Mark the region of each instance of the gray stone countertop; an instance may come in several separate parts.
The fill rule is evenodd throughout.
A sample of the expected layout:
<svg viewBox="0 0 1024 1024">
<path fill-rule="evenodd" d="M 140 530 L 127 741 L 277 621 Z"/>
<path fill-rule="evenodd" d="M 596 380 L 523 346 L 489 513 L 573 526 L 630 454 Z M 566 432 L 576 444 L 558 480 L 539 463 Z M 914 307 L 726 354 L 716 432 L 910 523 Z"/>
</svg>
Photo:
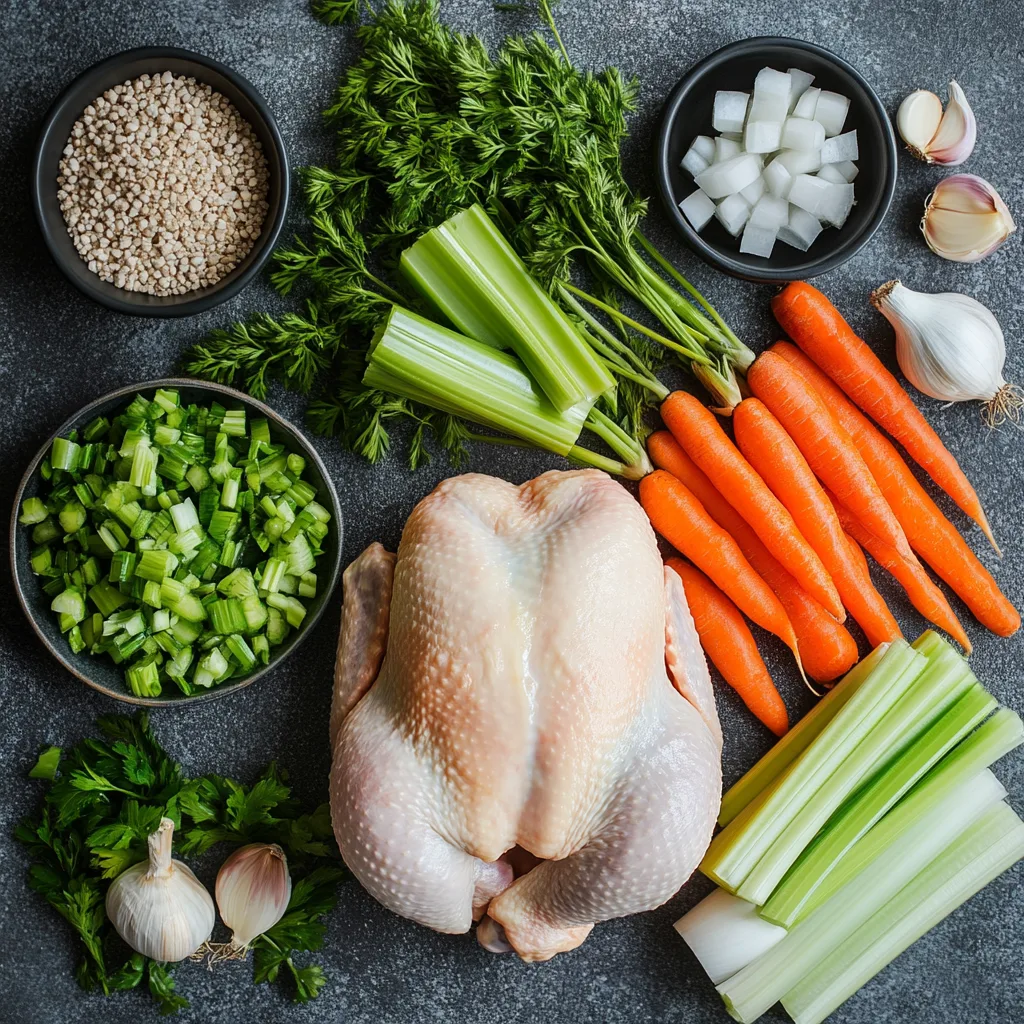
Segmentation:
<svg viewBox="0 0 1024 1024">
<path fill-rule="evenodd" d="M 212 328 L 277 303 L 262 281 L 208 315 L 182 321 L 128 318 L 107 312 L 77 293 L 50 261 L 32 216 L 27 182 L 30 156 L 43 113 L 69 80 L 96 60 L 128 47 L 160 43 L 193 48 L 243 71 L 266 97 L 279 120 L 295 167 L 327 158 L 331 147 L 318 115 L 355 48 L 351 30 L 326 28 L 311 19 L 302 0 L 3 0 L 0 71 L 0 490 L 7 509 L 23 467 L 54 426 L 94 397 L 121 385 L 170 373 L 186 347 Z M 189 967 L 177 971 L 179 988 L 193 1002 L 183 1021 L 497 1024 L 501 1022 L 711 1022 L 727 1020 L 723 1007 L 670 924 L 710 888 L 699 876 L 659 911 L 599 925 L 581 948 L 540 967 L 485 953 L 471 936 L 440 936 L 384 911 L 353 882 L 345 886 L 321 956 L 329 981 L 319 1000 L 295 1007 L 276 989 L 252 986 L 249 965 L 229 964 L 212 974 Z M 569 51 L 581 66 L 615 64 L 642 83 L 626 154 L 627 175 L 640 191 L 652 192 L 651 146 L 661 103 L 679 76 L 697 59 L 732 40 L 765 33 L 814 40 L 847 58 L 873 83 L 891 113 L 914 87 L 943 92 L 951 74 L 962 83 L 979 117 L 979 145 L 965 169 L 995 182 L 1011 209 L 1024 219 L 1024 16 L 1019 0 L 896 0 L 769 3 L 762 0 L 566 0 L 558 17 Z M 106 999 L 80 992 L 71 974 L 77 957 L 67 926 L 24 885 L 25 854 L 10 836 L 15 821 L 35 807 L 40 789 L 24 776 L 42 743 L 69 744 L 92 730 L 96 716 L 122 709 L 66 674 L 36 640 L 22 616 L 6 571 L 0 583 L 0 708 L 0 1020 L 20 1024 L 156 1021 L 157 1011 L 142 992 Z M 1024 1018 L 1024 873 L 1019 864 L 923 939 L 832 1016 L 838 1022 L 1011 1024 Z M 253 687 L 226 699 L 153 716 L 160 739 L 187 768 L 251 779 L 270 757 L 283 763 L 304 800 L 326 800 L 327 717 L 339 595 L 302 651 Z M 870 289 L 895 275 L 921 291 L 965 290 L 988 304 L 1002 322 L 1009 350 L 1006 379 L 1024 382 L 1021 234 L 980 266 L 955 265 L 929 254 L 916 229 L 923 200 L 942 173 L 901 156 L 896 200 L 883 228 L 854 261 L 817 282 L 891 365 L 892 332 L 866 302 Z M 975 483 L 1006 553 L 999 562 L 973 528 L 966 535 L 1017 606 L 1024 607 L 1024 459 L 1018 430 L 987 431 L 973 406 L 949 407 L 921 398 L 926 414 Z M 343 497 L 346 562 L 374 538 L 393 548 L 413 504 L 451 471 L 442 458 L 414 475 L 397 459 L 373 468 L 324 439 L 315 439 Z M 767 289 L 718 277 L 682 247 L 653 203 L 650 232 L 756 350 L 776 339 Z M 976 644 L 971 666 L 1001 701 L 1020 711 L 1023 641 L 989 635 L 955 602 Z M 730 783 L 769 747 L 769 736 L 723 686 L 718 692 L 725 735 L 724 772 Z M 503 33 L 533 28 L 528 16 L 494 13 L 488 0 L 441 0 L 445 19 L 494 43 Z M 560 460 L 513 450 L 477 448 L 470 467 L 522 481 Z M 759 633 L 762 648 L 794 716 L 810 704 L 779 644 Z M 1017 811 L 1024 811 L 1024 759 L 1018 751 L 996 766 Z M 924 624 L 900 593 L 878 579 L 907 635 L 916 636 Z M 271 404 L 300 422 L 302 402 L 277 390 Z M 962 528 L 966 520 L 943 499 L 942 505 Z M 296 230 L 303 220 L 297 202 L 290 217 Z"/>
</svg>

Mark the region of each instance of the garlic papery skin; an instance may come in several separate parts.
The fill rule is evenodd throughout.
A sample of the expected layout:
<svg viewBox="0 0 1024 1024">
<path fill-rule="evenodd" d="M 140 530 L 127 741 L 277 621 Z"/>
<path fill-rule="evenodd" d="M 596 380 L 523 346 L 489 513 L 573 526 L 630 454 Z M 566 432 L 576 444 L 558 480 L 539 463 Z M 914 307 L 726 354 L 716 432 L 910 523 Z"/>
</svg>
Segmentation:
<svg viewBox="0 0 1024 1024">
<path fill-rule="evenodd" d="M 942 102 L 936 94 L 926 90 L 917 90 L 906 97 L 898 109 L 896 120 L 899 134 L 914 156 L 922 160 L 928 160 L 925 150 L 938 130 L 943 114 Z"/>
<path fill-rule="evenodd" d="M 232 932 L 230 947 L 237 951 L 245 951 L 254 939 L 274 926 L 284 914 L 290 900 L 292 886 L 285 853 L 277 844 L 258 843 L 245 846 L 234 852 L 222 865 L 218 874 L 215 888 L 217 904 L 222 919 Z"/>
<path fill-rule="evenodd" d="M 1010 212 L 994 187 L 984 179 L 974 175 L 956 174 L 941 181 L 927 200 L 921 229 L 929 248 L 938 255 L 955 262 L 978 262 L 998 249 L 1017 228 Z"/>
<path fill-rule="evenodd" d="M 156 961 L 175 962 L 192 955 L 211 936 L 216 916 L 214 904 L 208 891 L 185 864 L 172 858 L 173 820 L 162 818 L 158 829 L 148 838 L 149 860 L 132 866 L 117 877 L 108 889 L 105 905 L 107 915 L 117 932 L 132 949 Z"/>
<path fill-rule="evenodd" d="M 910 290 L 897 281 L 890 281 L 872 293 L 872 302 L 894 327 L 897 359 L 905 376 L 918 390 L 931 397 L 948 402 L 977 400 L 985 403 L 984 418 L 992 427 L 1007 419 L 1019 419 L 1022 390 L 1004 381 L 1005 343 L 999 323 L 989 309 L 975 299 L 959 293 L 928 294 Z"/>
<path fill-rule="evenodd" d="M 973 152 L 976 142 L 977 129 L 975 116 L 962 89 L 955 80 L 951 80 L 949 87 L 949 99 L 944 113 L 934 136 L 924 150 L 925 158 L 928 162 L 949 166 L 956 166 L 964 162 Z"/>
</svg>

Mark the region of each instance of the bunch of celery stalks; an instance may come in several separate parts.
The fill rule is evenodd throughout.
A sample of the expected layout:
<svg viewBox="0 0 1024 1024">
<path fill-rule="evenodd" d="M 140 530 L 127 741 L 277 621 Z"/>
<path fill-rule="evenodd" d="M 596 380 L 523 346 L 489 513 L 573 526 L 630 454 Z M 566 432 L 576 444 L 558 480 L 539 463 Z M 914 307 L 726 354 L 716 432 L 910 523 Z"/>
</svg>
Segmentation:
<svg viewBox="0 0 1024 1024">
<path fill-rule="evenodd" d="M 596 405 L 599 398 L 614 399 L 616 375 L 628 377 L 653 390 L 660 401 L 668 392 L 637 359 L 629 347 L 591 318 L 591 330 L 571 319 L 532 278 L 523 263 L 482 207 L 474 204 L 428 232 L 401 254 L 400 271 L 430 312 L 458 330 L 453 330 L 400 306 L 394 306 L 371 340 L 363 384 L 503 432 L 522 443 L 536 446 L 627 478 L 639 479 L 652 469 L 642 444 Z M 576 443 L 584 428 L 599 436 L 619 458 L 609 458 Z M 488 437 L 492 442 L 509 443 L 506 437 Z"/>
<path fill-rule="evenodd" d="M 723 828 L 712 841 L 700 870 L 721 886 L 675 924 L 738 1021 L 753 1022 L 779 1000 L 796 1024 L 817 1024 L 923 934 L 1024 855 L 1024 824 L 1004 800 L 1006 792 L 988 767 L 1024 739 L 1021 718 L 995 702 L 951 645 L 929 630 L 911 646 L 901 640 L 878 647 L 854 669 L 756 765 L 724 795 L 719 821 Z"/>
</svg>

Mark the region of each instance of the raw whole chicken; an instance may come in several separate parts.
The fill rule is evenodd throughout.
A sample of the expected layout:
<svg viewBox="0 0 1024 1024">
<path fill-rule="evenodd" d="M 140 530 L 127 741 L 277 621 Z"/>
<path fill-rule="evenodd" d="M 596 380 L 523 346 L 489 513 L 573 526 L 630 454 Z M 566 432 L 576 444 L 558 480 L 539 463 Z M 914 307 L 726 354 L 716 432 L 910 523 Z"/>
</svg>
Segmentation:
<svg viewBox="0 0 1024 1024">
<path fill-rule="evenodd" d="M 721 736 L 710 679 L 678 576 L 663 568 L 653 532 L 642 509 L 621 485 L 597 470 L 550 472 L 519 486 L 484 475 L 463 475 L 443 482 L 412 511 L 396 556 L 373 543 L 345 571 L 343 612 L 331 720 L 333 762 L 330 792 L 334 832 L 348 867 L 375 898 L 397 913 L 444 933 L 463 933 L 479 919 L 478 939 L 491 950 L 514 949 L 524 960 L 541 961 L 581 944 L 596 922 L 653 908 L 672 897 L 697 865 L 709 842 L 721 798 Z"/>
</svg>

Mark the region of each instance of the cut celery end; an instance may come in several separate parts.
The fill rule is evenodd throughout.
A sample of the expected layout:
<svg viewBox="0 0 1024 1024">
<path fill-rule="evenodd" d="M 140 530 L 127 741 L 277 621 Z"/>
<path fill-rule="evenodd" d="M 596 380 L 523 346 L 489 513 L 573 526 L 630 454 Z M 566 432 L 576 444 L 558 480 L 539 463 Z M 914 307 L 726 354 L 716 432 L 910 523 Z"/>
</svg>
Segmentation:
<svg viewBox="0 0 1024 1024">
<path fill-rule="evenodd" d="M 931 659 L 920 674 L 904 673 L 905 686 L 898 698 L 860 740 L 824 783 L 815 789 L 750 872 L 737 891 L 738 895 L 759 905 L 764 904 L 803 851 L 846 799 L 874 772 L 900 753 L 976 681 L 962 657 L 947 644 L 936 637 L 937 645 L 922 637 L 922 654 L 931 653 Z M 887 697 L 897 693 L 900 687 L 899 682 L 888 691 Z"/>
<path fill-rule="evenodd" d="M 588 400 L 559 413 L 515 357 L 440 326 L 399 307 L 394 307 L 372 339 L 368 365 L 362 382 L 366 384 L 506 433 L 561 455 L 567 455 L 578 438 L 593 402 Z"/>
<path fill-rule="evenodd" d="M 890 645 L 875 669 L 822 732 L 819 737 L 757 801 L 714 838 L 701 865 L 702 871 L 729 891 L 736 892 L 772 845 L 785 831 L 796 816 L 891 709 L 927 664 L 927 660 L 903 641 L 897 640 Z"/>
<path fill-rule="evenodd" d="M 844 942 L 787 992 L 781 1002 L 796 1024 L 818 1024 L 908 947 L 977 892 L 1024 857 L 1024 824 L 1006 803 L 998 803 L 983 816 Z"/>
<path fill-rule="evenodd" d="M 979 683 L 974 683 L 967 692 L 889 765 L 842 807 L 804 852 L 761 909 L 761 917 L 785 927 L 791 927 L 832 895 L 839 887 L 831 882 L 832 873 L 863 836 L 948 752 L 982 722 L 995 706 L 995 700 Z M 1006 751 L 1001 749 L 994 759 Z"/>
<path fill-rule="evenodd" d="M 777 742 L 761 760 L 734 784 L 723 796 L 718 822 L 723 827 L 727 825 L 789 767 L 808 747 L 834 718 L 873 671 L 889 647 L 887 643 L 878 646 L 847 673 L 841 681 Z"/>
<path fill-rule="evenodd" d="M 566 315 L 531 277 L 524 264 L 479 204 L 472 205 L 431 230 L 401 254 L 400 269 L 416 290 L 439 310 L 463 334 L 496 349 L 509 348 L 516 353 L 556 409 L 562 411 L 595 399 L 616 383 Z"/>
<path fill-rule="evenodd" d="M 947 793 L 944 800 L 885 850 L 880 857 L 839 893 L 787 933 L 786 937 L 765 954 L 717 987 L 731 1015 L 744 1024 L 754 1021 L 788 993 L 826 957 L 841 945 L 956 839 L 968 827 L 1005 796 L 1005 790 L 990 772 L 985 771 Z"/>
</svg>

